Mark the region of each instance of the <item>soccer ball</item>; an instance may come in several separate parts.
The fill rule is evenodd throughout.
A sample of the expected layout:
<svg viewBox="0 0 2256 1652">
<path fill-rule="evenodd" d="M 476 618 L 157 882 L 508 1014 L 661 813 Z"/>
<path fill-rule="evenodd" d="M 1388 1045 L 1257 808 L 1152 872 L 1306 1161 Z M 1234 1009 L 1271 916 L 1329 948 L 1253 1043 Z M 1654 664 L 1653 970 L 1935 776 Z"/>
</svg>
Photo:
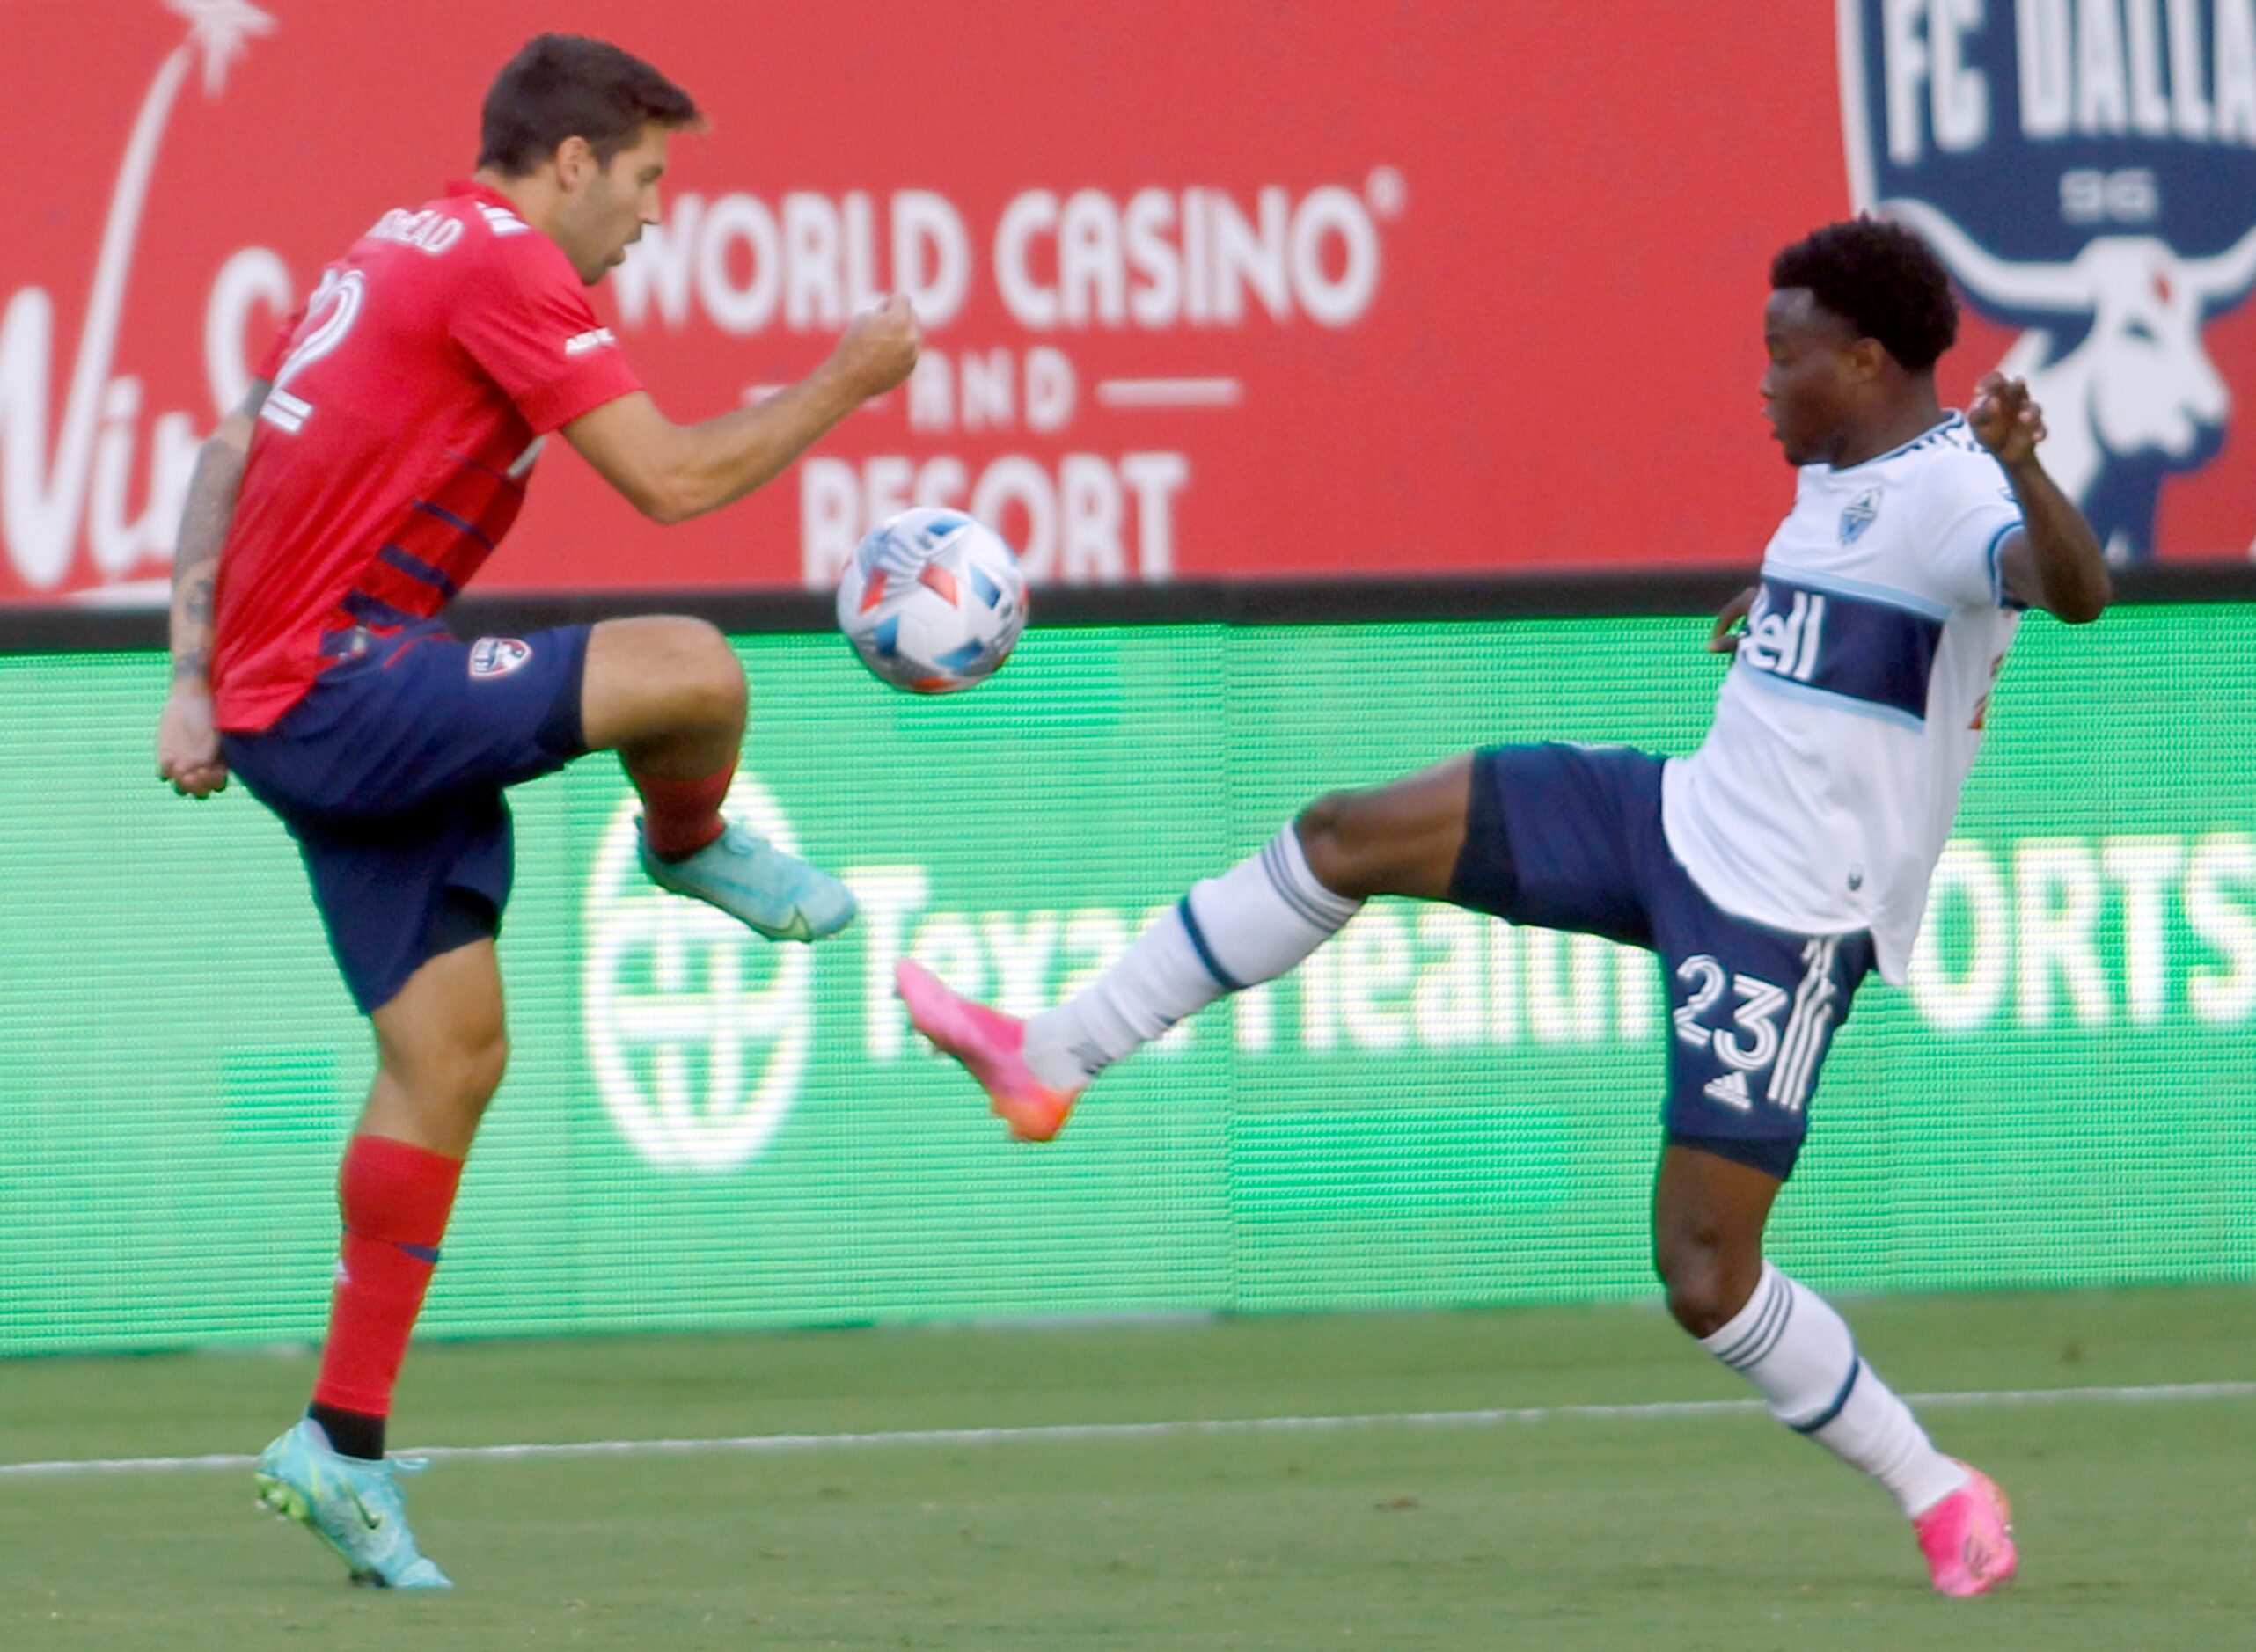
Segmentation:
<svg viewBox="0 0 2256 1652">
<path fill-rule="evenodd" d="M 992 673 L 1010 654 L 1026 621 L 1027 591 L 1015 554 L 997 533 L 960 511 L 921 507 L 901 512 L 863 537 L 842 575 L 837 596 L 838 624 L 869 671 L 895 688 L 919 694 L 949 693 L 974 686 Z"/>
</svg>

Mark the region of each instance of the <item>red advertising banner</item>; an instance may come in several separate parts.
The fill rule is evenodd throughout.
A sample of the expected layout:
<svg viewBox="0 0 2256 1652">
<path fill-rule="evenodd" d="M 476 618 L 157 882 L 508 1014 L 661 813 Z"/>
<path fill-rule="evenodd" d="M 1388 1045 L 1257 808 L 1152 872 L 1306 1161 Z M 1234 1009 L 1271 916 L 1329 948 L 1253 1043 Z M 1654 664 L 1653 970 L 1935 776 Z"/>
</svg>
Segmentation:
<svg viewBox="0 0 2256 1652">
<path fill-rule="evenodd" d="M 856 309 L 896 289 L 914 296 L 928 333 L 919 372 L 750 501 L 664 531 L 642 521 L 560 443 L 539 464 L 530 508 L 480 583 L 518 589 L 825 585 L 863 528 L 912 501 L 969 507 L 1018 544 L 1036 580 L 1072 582 L 1754 562 L 1791 487 L 1759 414 L 1760 311 L 1776 247 L 1862 205 L 1900 210 L 1937 239 L 1972 306 L 1944 386 L 1954 397 L 2001 359 L 2037 378 L 2064 472 L 2127 561 L 2247 556 L 2256 527 L 2245 401 L 2256 376 L 2256 0 L 1840 0 L 1836 6 L 1659 8 L 1629 0 L 1307 0 L 758 4 L 707 0 L 626 11 L 566 0 L 338 6 L 309 0 L 92 0 L 7 10 L 8 245 L 0 270 L 0 602 L 159 601 L 194 446 L 238 395 L 275 321 L 385 209 L 419 205 L 470 169 L 489 77 L 532 32 L 573 28 L 613 38 L 682 81 L 710 113 L 709 131 L 676 141 L 663 218 L 596 299 L 660 405 L 679 420 L 716 413 L 807 372 Z"/>
</svg>

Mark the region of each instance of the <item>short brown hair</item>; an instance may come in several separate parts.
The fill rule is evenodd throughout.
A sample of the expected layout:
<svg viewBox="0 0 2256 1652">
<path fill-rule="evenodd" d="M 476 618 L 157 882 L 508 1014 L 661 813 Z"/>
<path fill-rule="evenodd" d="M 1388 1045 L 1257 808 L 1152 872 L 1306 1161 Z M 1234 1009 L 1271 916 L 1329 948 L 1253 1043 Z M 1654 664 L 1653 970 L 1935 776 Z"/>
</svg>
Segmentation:
<svg viewBox="0 0 2256 1652">
<path fill-rule="evenodd" d="M 516 178 L 536 172 L 571 136 L 583 137 L 602 165 L 637 142 L 648 124 L 678 128 L 700 125 L 702 116 L 690 96 L 652 66 L 604 40 L 551 33 L 535 37 L 500 71 L 485 98 L 481 113 L 481 145 L 477 164 Z"/>
</svg>

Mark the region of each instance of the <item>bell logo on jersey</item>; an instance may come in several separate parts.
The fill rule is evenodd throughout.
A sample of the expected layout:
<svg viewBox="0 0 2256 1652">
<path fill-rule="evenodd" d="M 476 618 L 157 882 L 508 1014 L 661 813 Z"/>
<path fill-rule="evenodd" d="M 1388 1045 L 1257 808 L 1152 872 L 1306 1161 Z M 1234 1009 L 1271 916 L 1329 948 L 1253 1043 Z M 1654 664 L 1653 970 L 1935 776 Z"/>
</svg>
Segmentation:
<svg viewBox="0 0 2256 1652">
<path fill-rule="evenodd" d="M 1866 588 L 1872 595 L 1787 582 L 1773 575 L 1765 579 L 1735 655 L 1759 675 L 1749 680 L 1764 687 L 1915 729 L 1923 726 L 1932 670 L 1943 632 L 1942 618 L 1901 604 L 1905 595 Z"/>
<path fill-rule="evenodd" d="M 533 651 L 528 643 L 515 638 L 486 637 L 478 640 L 472 647 L 468 660 L 468 674 L 473 679 L 496 678 L 514 673 L 530 661 Z"/>
<path fill-rule="evenodd" d="M 1792 590 L 1791 605 L 1782 614 L 1774 604 L 1772 588 L 1766 586 L 1749 614 L 1746 633 L 1738 648 L 1737 658 L 1758 669 L 1805 683 L 1811 681 L 1818 662 L 1828 603 L 1827 596 L 1808 591 Z"/>
</svg>

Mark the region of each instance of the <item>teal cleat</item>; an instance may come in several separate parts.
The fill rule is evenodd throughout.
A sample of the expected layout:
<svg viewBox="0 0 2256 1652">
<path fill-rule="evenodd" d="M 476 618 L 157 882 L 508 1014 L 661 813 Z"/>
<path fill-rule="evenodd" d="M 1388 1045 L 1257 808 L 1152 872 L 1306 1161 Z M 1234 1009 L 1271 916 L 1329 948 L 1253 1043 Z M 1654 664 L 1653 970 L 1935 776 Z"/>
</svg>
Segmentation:
<svg viewBox="0 0 2256 1652">
<path fill-rule="evenodd" d="M 303 1524 L 345 1560 L 355 1585 L 402 1589 L 450 1589 L 453 1584 L 435 1563 L 421 1554 L 407 1525 L 396 1474 L 420 1472 L 425 1466 L 420 1459 L 388 1459 L 374 1463 L 334 1452 L 320 1426 L 308 1417 L 284 1433 L 263 1451 L 253 1471 L 260 1504 L 279 1516 Z"/>
<path fill-rule="evenodd" d="M 856 900 L 844 884 L 812 866 L 782 852 L 743 828 L 731 823 L 718 840 L 683 859 L 666 863 L 654 857 L 645 843 L 637 846 L 641 866 L 651 881 L 661 888 L 704 902 L 736 917 L 768 939 L 810 941 L 834 934 L 847 925 L 856 914 Z"/>
</svg>

